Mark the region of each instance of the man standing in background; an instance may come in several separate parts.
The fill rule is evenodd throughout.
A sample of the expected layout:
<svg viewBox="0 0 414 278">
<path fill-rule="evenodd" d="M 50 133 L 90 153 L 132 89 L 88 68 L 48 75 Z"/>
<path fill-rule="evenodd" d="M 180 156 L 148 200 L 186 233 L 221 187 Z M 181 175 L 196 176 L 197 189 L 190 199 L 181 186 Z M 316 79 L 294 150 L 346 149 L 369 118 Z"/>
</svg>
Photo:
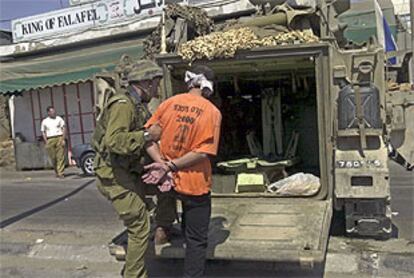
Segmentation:
<svg viewBox="0 0 414 278">
<path fill-rule="evenodd" d="M 46 149 L 56 174 L 56 177 L 60 178 L 64 178 L 65 158 L 64 152 L 65 148 L 65 140 L 66 132 L 65 123 L 63 119 L 59 116 L 57 116 L 54 107 L 50 106 L 46 108 L 47 110 L 48 117 L 42 120 L 41 126 L 41 130 L 44 141 L 46 145 Z"/>
</svg>

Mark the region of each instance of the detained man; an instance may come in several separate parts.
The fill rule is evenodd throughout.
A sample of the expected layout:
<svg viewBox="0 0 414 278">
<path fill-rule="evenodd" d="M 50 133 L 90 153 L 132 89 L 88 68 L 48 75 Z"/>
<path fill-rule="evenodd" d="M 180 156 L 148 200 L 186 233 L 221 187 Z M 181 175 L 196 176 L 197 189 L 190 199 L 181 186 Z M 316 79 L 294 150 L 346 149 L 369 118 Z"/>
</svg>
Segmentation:
<svg viewBox="0 0 414 278">
<path fill-rule="evenodd" d="M 157 162 L 146 166 L 147 174 L 143 176 L 144 182 L 151 184 L 158 184 L 161 191 L 171 190 L 174 195 L 182 202 L 183 211 L 182 220 L 182 229 L 186 245 L 186 251 L 184 263 L 184 277 L 198 277 L 204 274 L 209 225 L 211 212 L 211 197 L 210 192 L 212 184 L 212 170 L 209 157 L 217 154 L 219 141 L 221 120 L 221 113 L 208 99 L 213 93 L 213 82 L 214 74 L 212 70 L 205 66 L 197 66 L 185 73 L 185 81 L 189 91 L 170 98 L 163 102 L 145 126 L 150 131 L 161 130 L 159 147 L 155 144 L 146 150 L 155 161 L 160 161 L 156 156 L 161 156 L 164 162 Z"/>
</svg>

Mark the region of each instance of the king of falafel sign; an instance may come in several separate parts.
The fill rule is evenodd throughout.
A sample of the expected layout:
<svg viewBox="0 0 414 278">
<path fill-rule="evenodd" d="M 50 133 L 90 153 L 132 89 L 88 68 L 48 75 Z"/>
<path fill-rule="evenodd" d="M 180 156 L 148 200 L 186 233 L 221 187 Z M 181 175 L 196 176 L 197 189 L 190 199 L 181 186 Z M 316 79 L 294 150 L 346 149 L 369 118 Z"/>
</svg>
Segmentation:
<svg viewBox="0 0 414 278">
<path fill-rule="evenodd" d="M 150 17 L 161 14 L 162 10 L 162 0 L 105 0 L 91 3 L 90 3 L 29 17 L 13 20 L 12 22 L 13 42 L 17 42 L 32 41 L 60 35 L 73 33 L 96 27 L 118 23 L 123 21 L 144 19 Z"/>
</svg>

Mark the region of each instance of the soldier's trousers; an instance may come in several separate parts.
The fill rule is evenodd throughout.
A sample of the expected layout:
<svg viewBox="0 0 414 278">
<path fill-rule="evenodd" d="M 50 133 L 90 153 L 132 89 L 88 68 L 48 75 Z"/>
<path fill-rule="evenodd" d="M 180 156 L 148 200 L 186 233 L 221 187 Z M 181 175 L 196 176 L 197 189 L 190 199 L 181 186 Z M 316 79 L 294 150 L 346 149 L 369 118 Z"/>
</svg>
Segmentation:
<svg viewBox="0 0 414 278">
<path fill-rule="evenodd" d="M 110 200 L 114 208 L 127 229 L 128 235 L 128 243 L 124 273 L 124 277 L 127 278 L 147 277 L 144 260 L 145 253 L 148 245 L 148 238 L 150 230 L 149 215 L 145 204 L 142 198 L 137 193 L 117 184 L 107 185 L 108 183 L 98 178 L 97 186 L 101 193 Z"/>
<path fill-rule="evenodd" d="M 61 143 L 63 139 L 62 136 L 56 136 L 58 137 L 54 137 L 48 138 L 47 142 L 46 147 L 47 152 L 50 159 L 53 167 L 57 175 L 63 175 L 64 170 L 65 166 L 65 157 L 64 153 L 65 147 Z"/>
</svg>

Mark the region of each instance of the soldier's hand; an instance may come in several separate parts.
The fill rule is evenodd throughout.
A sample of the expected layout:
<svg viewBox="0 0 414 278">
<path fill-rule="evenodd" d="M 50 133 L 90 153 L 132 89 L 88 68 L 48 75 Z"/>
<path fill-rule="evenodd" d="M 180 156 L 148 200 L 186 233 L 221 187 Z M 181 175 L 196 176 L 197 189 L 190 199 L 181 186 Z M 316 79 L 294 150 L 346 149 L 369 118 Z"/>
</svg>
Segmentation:
<svg viewBox="0 0 414 278">
<path fill-rule="evenodd" d="M 155 162 L 157 163 L 153 163 L 146 166 L 144 166 L 144 170 L 148 171 L 146 172 L 148 173 L 144 174 L 142 178 L 144 182 L 148 184 L 152 184 L 156 185 L 159 184 L 164 181 L 164 179 L 169 171 L 170 170 L 166 164 Z"/>
<path fill-rule="evenodd" d="M 64 147 L 65 145 L 65 140 L 62 140 L 58 143 L 62 144 L 60 145 Z"/>
</svg>

